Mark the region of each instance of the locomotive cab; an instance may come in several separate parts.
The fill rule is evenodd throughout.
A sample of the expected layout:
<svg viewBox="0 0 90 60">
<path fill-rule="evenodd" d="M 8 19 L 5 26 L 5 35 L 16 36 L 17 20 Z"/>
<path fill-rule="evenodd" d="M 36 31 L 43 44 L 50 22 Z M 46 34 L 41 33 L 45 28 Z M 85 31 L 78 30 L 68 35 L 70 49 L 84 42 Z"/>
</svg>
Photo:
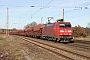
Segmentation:
<svg viewBox="0 0 90 60">
<path fill-rule="evenodd" d="M 72 36 L 72 30 L 70 22 L 66 22 L 64 23 L 60 23 L 60 40 L 65 41 L 71 41 L 73 39 Z"/>
<path fill-rule="evenodd" d="M 56 26 L 56 31 L 57 41 L 64 42 L 73 42 L 72 31 L 71 23 L 69 22 L 63 22 L 63 20 L 57 20 L 56 24 L 57 28 Z"/>
</svg>

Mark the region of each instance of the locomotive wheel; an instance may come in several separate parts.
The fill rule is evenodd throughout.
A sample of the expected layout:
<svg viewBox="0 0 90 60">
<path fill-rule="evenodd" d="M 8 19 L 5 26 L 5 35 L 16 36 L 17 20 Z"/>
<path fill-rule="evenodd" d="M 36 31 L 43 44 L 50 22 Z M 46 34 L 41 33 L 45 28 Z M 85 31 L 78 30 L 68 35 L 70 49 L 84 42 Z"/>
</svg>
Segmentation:
<svg viewBox="0 0 90 60">
<path fill-rule="evenodd" d="M 70 41 L 70 43 L 74 43 L 74 41 Z"/>
<path fill-rule="evenodd" d="M 49 37 L 45 37 L 47 41 L 48 39 L 49 41 Z"/>
<path fill-rule="evenodd" d="M 57 40 L 59 40 L 57 38 L 53 41 L 58 42 Z"/>
<path fill-rule="evenodd" d="M 69 43 L 74 43 L 73 39 L 68 40 L 71 42 Z"/>
<path fill-rule="evenodd" d="M 36 36 L 36 38 L 40 39 L 40 36 Z"/>
</svg>

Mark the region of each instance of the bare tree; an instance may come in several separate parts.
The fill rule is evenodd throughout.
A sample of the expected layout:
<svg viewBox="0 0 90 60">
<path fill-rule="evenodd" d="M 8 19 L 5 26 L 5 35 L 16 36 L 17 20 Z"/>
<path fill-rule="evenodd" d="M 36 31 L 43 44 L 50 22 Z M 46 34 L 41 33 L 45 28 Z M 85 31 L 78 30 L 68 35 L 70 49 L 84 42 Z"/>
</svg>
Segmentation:
<svg viewBox="0 0 90 60">
<path fill-rule="evenodd" d="M 36 22 L 32 22 L 29 27 L 33 27 L 37 25 L 37 23 Z"/>
<path fill-rule="evenodd" d="M 73 36 L 76 37 L 86 37 L 87 35 L 87 34 L 84 28 L 79 25 L 74 27 L 73 28 Z"/>
<path fill-rule="evenodd" d="M 24 25 L 24 28 L 29 28 L 29 24 L 28 23 L 25 27 Z"/>
<path fill-rule="evenodd" d="M 31 22 L 33 23 L 28 24 L 25 26 L 24 27 L 25 29 L 28 28 L 36 26 L 38 24 L 35 22 Z"/>
</svg>

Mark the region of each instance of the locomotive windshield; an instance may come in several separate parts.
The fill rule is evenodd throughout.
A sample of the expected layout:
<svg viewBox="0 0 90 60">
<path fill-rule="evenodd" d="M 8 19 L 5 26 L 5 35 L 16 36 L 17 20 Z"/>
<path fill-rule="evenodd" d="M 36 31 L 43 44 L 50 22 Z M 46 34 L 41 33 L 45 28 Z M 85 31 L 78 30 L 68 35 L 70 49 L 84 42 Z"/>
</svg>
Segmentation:
<svg viewBox="0 0 90 60">
<path fill-rule="evenodd" d="M 60 28 L 71 28 L 71 24 L 60 24 Z"/>
</svg>

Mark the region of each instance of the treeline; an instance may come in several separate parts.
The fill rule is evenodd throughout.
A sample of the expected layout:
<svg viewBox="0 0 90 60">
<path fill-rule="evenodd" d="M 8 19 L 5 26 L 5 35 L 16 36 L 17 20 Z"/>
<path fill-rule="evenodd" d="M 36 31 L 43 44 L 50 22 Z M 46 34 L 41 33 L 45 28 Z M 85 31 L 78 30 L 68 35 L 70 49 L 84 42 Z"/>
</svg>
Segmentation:
<svg viewBox="0 0 90 60">
<path fill-rule="evenodd" d="M 33 23 L 30 23 L 23 27 L 26 29 L 26 28 L 30 28 L 36 26 L 38 24 L 35 22 L 31 22 Z"/>
<path fill-rule="evenodd" d="M 73 30 L 73 36 L 76 37 L 85 37 L 89 35 L 90 35 L 90 28 L 84 28 L 78 25 L 79 26 L 76 26 L 72 28 Z"/>
</svg>

